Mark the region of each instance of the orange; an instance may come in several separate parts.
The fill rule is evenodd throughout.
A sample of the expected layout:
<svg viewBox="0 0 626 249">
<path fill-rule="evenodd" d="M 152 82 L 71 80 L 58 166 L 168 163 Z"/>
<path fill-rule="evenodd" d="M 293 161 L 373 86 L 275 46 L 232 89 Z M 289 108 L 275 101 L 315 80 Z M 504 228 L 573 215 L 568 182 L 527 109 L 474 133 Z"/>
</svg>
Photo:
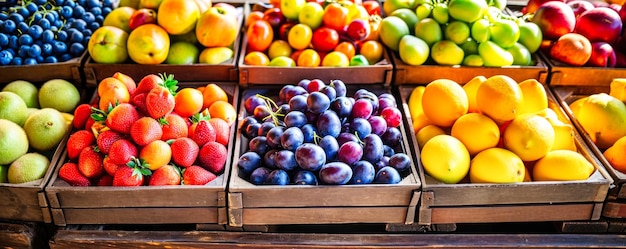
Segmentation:
<svg viewBox="0 0 626 249">
<path fill-rule="evenodd" d="M 157 20 L 158 24 L 164 28 L 169 34 L 176 35 L 184 34 L 194 30 L 197 21 L 200 15 L 200 11 L 198 6 L 195 1 L 179 0 L 163 0 L 160 5 L 158 10 Z"/>
<path fill-rule="evenodd" d="M 236 116 L 236 111 L 234 107 L 229 103 L 225 101 L 219 100 L 214 103 L 210 106 L 208 110 L 211 118 L 219 118 L 225 120 L 228 124 L 229 126 L 233 124 L 235 122 Z"/>
<path fill-rule="evenodd" d="M 349 42 L 345 41 L 340 43 L 335 47 L 334 51 L 338 51 L 343 53 L 350 59 L 355 55 L 356 51 L 356 50 L 353 44 Z"/>
<path fill-rule="evenodd" d="M 262 20 L 264 15 L 265 14 L 261 11 L 255 10 L 256 11 L 251 11 L 248 15 L 246 19 L 245 25 L 246 29 L 249 25 L 251 23 L 257 20 Z"/>
<path fill-rule="evenodd" d="M 363 42 L 359 50 L 359 54 L 361 54 L 366 57 L 370 65 L 376 64 L 378 62 L 382 59 L 383 55 L 383 47 L 381 43 L 375 40 L 369 40 L 367 41 Z"/>
<path fill-rule="evenodd" d="M 174 111 L 178 114 L 184 117 L 188 117 L 192 115 L 201 111 L 203 106 L 203 94 L 200 90 L 193 88 L 184 88 L 177 92 L 174 98 L 175 102 Z"/>
<path fill-rule="evenodd" d="M 130 100 L 130 94 L 126 86 L 123 82 L 111 77 L 109 77 L 102 80 L 98 86 L 98 93 L 100 98 L 98 108 L 106 112 L 108 109 L 109 105 L 114 106 L 121 103 L 128 103 Z"/>
<path fill-rule="evenodd" d="M 136 83 L 134 80 L 134 79 L 127 75 L 120 72 L 115 72 L 112 77 L 119 80 L 125 84 L 130 94 L 132 95 L 136 88 Z"/>
<path fill-rule="evenodd" d="M 267 55 L 266 55 L 262 52 L 256 51 L 255 51 L 248 53 L 244 58 L 244 64 L 248 65 L 252 65 L 265 66 L 269 64 L 270 60 Z"/>
<path fill-rule="evenodd" d="M 100 81 L 98 85 L 97 92 L 99 96 L 103 95 L 105 92 L 115 88 L 120 88 L 127 89 L 126 85 L 123 82 L 116 78 L 112 77 L 107 77 Z"/>
<path fill-rule="evenodd" d="M 316 67 L 320 65 L 321 63 L 321 58 L 319 54 L 313 49 L 306 49 L 302 51 L 298 57 L 296 62 L 297 66 L 308 67 Z"/>
<path fill-rule="evenodd" d="M 210 106 L 215 102 L 220 100 L 224 101 L 228 101 L 228 96 L 224 90 L 219 86 L 218 85 L 213 83 L 210 83 L 205 86 L 205 88 L 203 92 L 203 109 L 207 108 Z"/>
<path fill-rule="evenodd" d="M 165 141 L 160 140 L 156 140 L 147 144 L 146 146 L 142 147 L 139 153 L 139 157 L 144 160 L 148 164 L 149 164 L 148 168 L 151 170 L 155 170 L 169 163 L 170 162 L 172 153 L 171 148 Z"/>
</svg>

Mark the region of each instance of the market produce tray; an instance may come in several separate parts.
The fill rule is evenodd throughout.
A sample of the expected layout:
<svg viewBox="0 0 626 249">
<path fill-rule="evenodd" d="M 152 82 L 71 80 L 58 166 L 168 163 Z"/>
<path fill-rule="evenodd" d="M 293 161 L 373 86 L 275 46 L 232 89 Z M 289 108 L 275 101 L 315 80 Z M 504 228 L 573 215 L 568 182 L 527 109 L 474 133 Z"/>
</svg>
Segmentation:
<svg viewBox="0 0 626 249">
<path fill-rule="evenodd" d="M 473 77 L 481 75 L 487 77 L 502 74 L 507 75 L 519 82 L 528 79 L 535 79 L 542 83 L 547 83 L 549 70 L 547 64 L 537 54 L 533 54 L 533 61 L 536 65 L 528 66 L 489 67 L 484 66 L 480 67 L 462 66 L 452 66 L 429 64 L 425 64 L 417 66 L 409 65 L 403 62 L 398 55 L 394 53 L 390 53 L 394 64 L 394 80 L 395 84 L 420 84 L 427 83 L 440 78 L 446 78 L 454 81 L 458 83 L 463 84 L 471 80 Z"/>
<path fill-rule="evenodd" d="M 412 162 L 410 170 L 398 184 L 390 184 L 330 185 L 255 185 L 244 178 L 243 172 L 238 168 L 239 156 L 248 150 L 248 140 L 238 131 L 234 152 L 233 164 L 228 191 L 228 222 L 231 227 L 281 225 L 299 224 L 304 225 L 333 224 L 355 224 L 376 223 L 404 225 L 413 223 L 420 194 L 419 190 L 421 185 L 414 163 L 415 159 L 411 158 Z M 248 88 L 242 91 L 241 99 L 260 93 L 267 96 L 274 96 L 278 94 L 279 88 L 275 86 L 257 87 Z M 407 137 L 403 123 L 400 127 L 403 139 L 401 146 L 404 152 L 411 157 Z M 386 87 L 379 85 L 374 85 L 363 88 L 378 94 L 390 91 Z M 239 123 L 247 114 L 242 101 L 239 110 Z M 348 85 L 348 96 L 356 91 Z"/>
<path fill-rule="evenodd" d="M 228 151 L 224 172 L 214 180 L 205 185 L 153 186 L 126 187 L 98 186 L 79 187 L 70 185 L 58 177 L 58 171 L 61 165 L 68 160 L 66 149 L 60 155 L 59 162 L 50 181 L 44 190 L 49 201 L 50 210 L 55 226 L 65 226 L 73 224 L 201 224 L 221 226 L 227 223 L 226 216 L 226 188 L 230 171 L 233 147 L 234 143 L 230 142 L 227 147 Z M 230 103 L 234 106 L 238 103 L 239 87 L 232 82 L 219 82 L 218 84 L 228 95 Z M 206 85 L 206 82 L 178 82 L 179 87 L 194 87 Z M 234 136 L 235 122 L 230 128 L 231 141 Z"/>
<path fill-rule="evenodd" d="M 214 81 L 223 82 L 237 82 L 238 76 L 236 65 L 239 54 L 241 37 L 237 36 L 232 48 L 234 52 L 233 58 L 220 64 L 213 65 L 197 63 L 189 65 L 172 65 L 163 63 L 154 65 L 132 63 L 129 58 L 127 63 L 115 64 L 107 64 L 97 63 L 88 55 L 83 67 L 86 83 L 91 86 L 94 86 L 103 79 L 121 71 L 125 72 L 132 78 L 137 81 L 147 74 L 157 74 L 165 72 L 176 75 L 177 79 L 182 82 Z M 242 26 L 244 17 L 243 2 L 231 1 L 221 1 L 231 4 L 236 7 L 238 16 L 238 27 Z"/>
<path fill-rule="evenodd" d="M 612 79 L 608 80 L 595 80 L 594 78 L 593 82 L 604 82 L 596 84 L 587 82 L 586 85 L 573 84 L 551 85 L 550 87 L 565 112 L 579 131 L 583 140 L 584 140 L 590 149 L 606 169 L 612 178 L 614 187 L 609 191 L 602 215 L 611 218 L 626 218 L 626 174 L 612 167 L 603 154 L 603 150 L 597 147 L 593 142 L 587 133 L 574 116 L 568 105 L 576 100 L 589 95 L 597 93 L 609 93 L 609 84 Z"/>
<path fill-rule="evenodd" d="M 609 82 L 614 78 L 622 78 L 626 77 L 626 69 L 622 68 L 595 67 L 583 66 L 582 67 L 572 66 L 549 58 L 545 53 L 541 52 L 540 55 L 543 57 L 550 69 L 549 84 L 557 86 L 559 85 L 580 86 L 582 87 L 589 86 L 589 82 Z"/>
<path fill-rule="evenodd" d="M 4 83 L 8 83 L 15 80 L 24 80 L 34 82 L 40 82 L 52 79 L 63 79 L 75 82 L 83 82 L 82 70 L 82 66 L 89 55 L 85 52 L 82 56 L 74 58 L 64 62 L 29 65 L 12 65 L 0 66 L 0 84 Z"/>
<path fill-rule="evenodd" d="M 578 151 L 597 169 L 589 179 L 580 181 L 560 181 L 526 182 L 514 184 L 482 184 L 461 182 L 456 184 L 446 184 L 439 181 L 426 174 L 420 160 L 418 166 L 422 183 L 422 192 L 417 220 L 418 224 L 490 223 L 509 222 L 569 221 L 583 221 L 598 220 L 601 215 L 602 207 L 612 180 L 602 165 L 588 147 L 579 133 L 575 131 L 575 140 Z M 562 121 L 567 122 L 567 117 L 552 94 L 548 92 L 549 107 L 553 109 Z M 410 112 L 407 102 L 411 92 L 415 86 L 399 86 L 399 91 L 404 107 L 405 114 Z M 418 156 L 420 153 L 413 128 L 411 118 L 405 115 L 407 119 L 409 134 L 413 149 Z"/>
</svg>

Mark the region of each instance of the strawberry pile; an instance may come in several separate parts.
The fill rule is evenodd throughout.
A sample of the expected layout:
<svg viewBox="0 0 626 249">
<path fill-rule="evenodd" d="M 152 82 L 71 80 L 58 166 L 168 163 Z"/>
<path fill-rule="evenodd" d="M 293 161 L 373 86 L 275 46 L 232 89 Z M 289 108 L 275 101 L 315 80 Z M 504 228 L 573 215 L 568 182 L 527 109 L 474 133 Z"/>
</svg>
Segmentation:
<svg viewBox="0 0 626 249">
<path fill-rule="evenodd" d="M 211 118 L 208 111 L 211 103 L 203 103 L 203 99 L 180 98 L 180 104 L 175 98 L 178 88 L 177 81 L 171 76 L 149 74 L 136 83 L 129 77 L 119 72 L 99 82 L 96 100 L 91 104 L 82 104 L 76 108 L 72 124 L 75 130 L 67 140 L 67 160 L 59 170 L 58 176 L 72 186 L 133 186 L 156 185 L 204 185 L 217 178 L 224 170 L 228 152 L 226 146 L 229 142 L 231 121 L 220 118 Z M 203 96 L 201 89 L 205 87 L 198 87 L 196 95 Z M 188 117 L 179 113 L 194 113 Z"/>
</svg>

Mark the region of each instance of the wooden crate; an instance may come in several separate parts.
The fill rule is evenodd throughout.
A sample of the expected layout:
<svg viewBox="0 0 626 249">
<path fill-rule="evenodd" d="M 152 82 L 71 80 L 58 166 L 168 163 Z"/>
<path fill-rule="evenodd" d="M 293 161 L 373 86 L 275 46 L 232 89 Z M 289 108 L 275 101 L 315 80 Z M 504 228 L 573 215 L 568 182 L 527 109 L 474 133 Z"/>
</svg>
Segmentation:
<svg viewBox="0 0 626 249">
<path fill-rule="evenodd" d="M 103 64 L 94 62 L 89 55 L 84 65 L 83 69 L 86 83 L 91 86 L 95 86 L 103 79 L 112 75 L 116 72 L 126 72 L 129 76 L 138 81 L 144 76 L 148 74 L 157 74 L 165 72 L 170 74 L 174 74 L 179 81 L 184 82 L 216 81 L 221 82 L 237 82 L 238 72 L 237 74 L 236 64 L 240 48 L 240 36 L 238 36 L 233 45 L 234 55 L 232 59 L 217 65 L 203 64 L 199 63 L 188 65 L 174 65 L 164 64 L 151 65 L 139 64 L 132 62 L 129 57 L 128 62 L 119 64 Z M 243 1 L 215 1 L 218 2 L 227 2 L 238 8 L 238 15 L 239 27 L 242 27 L 244 16 L 243 5 Z"/>
<path fill-rule="evenodd" d="M 588 179 L 583 181 L 545 182 L 527 182 L 515 184 L 475 184 L 469 183 L 445 184 L 426 174 L 420 160 L 418 165 L 422 182 L 422 194 L 420 203 L 419 216 L 417 220 L 419 224 L 489 223 L 510 222 L 567 221 L 586 221 L 599 219 L 604 201 L 611 182 L 611 178 L 602 165 L 588 148 L 578 133 L 576 133 L 576 144 L 580 153 L 588 159 L 598 170 Z M 407 101 L 414 86 L 400 86 L 399 91 L 402 98 L 405 113 L 409 113 Z M 567 120 L 553 96 L 549 94 L 549 105 L 563 120 Z M 408 119 L 410 137 L 414 151 L 419 155 L 419 150 L 410 118 L 405 115 Z"/>
<path fill-rule="evenodd" d="M 39 249 L 48 247 L 49 233 L 48 229 L 42 223 L 30 222 L 17 222 L 0 220 L 0 244 L 3 248 L 22 249 Z"/>
<path fill-rule="evenodd" d="M 230 167 L 234 141 L 227 146 L 228 154 L 224 173 L 206 185 L 198 186 L 183 185 L 179 186 L 150 186 L 128 187 L 97 186 L 81 187 L 71 186 L 58 177 L 58 169 L 66 160 L 67 152 L 63 152 L 50 183 L 46 186 L 45 191 L 49 201 L 50 211 L 55 225 L 62 226 L 73 224 L 215 224 L 226 225 L 226 187 L 230 173 Z M 239 88 L 235 83 L 218 83 L 229 96 L 230 103 L 236 106 L 238 102 Z M 207 83 L 188 83 L 179 83 L 179 87 L 192 86 L 200 86 Z M 236 128 L 234 123 L 230 129 L 232 142 Z"/>
<path fill-rule="evenodd" d="M 609 191 L 603 212 L 603 216 L 611 218 L 626 218 L 626 174 L 613 168 L 603 155 L 603 151 L 597 147 L 575 117 L 568 105 L 578 99 L 596 93 L 609 93 L 609 84 L 613 79 L 599 78 L 597 81 L 594 77 L 592 82 L 587 82 L 586 85 L 570 84 L 561 82 L 560 85 L 551 85 L 550 87 L 565 112 L 579 131 L 583 139 L 593 153 L 607 170 L 614 182 L 610 191 Z M 626 76 L 626 69 L 623 74 Z"/>
<path fill-rule="evenodd" d="M 248 140 L 238 132 L 235 148 L 231 177 L 228 192 L 228 205 L 229 225 L 233 227 L 277 225 L 286 224 L 343 224 L 360 223 L 409 224 L 413 223 L 419 195 L 420 182 L 414 164 L 406 177 L 398 184 L 375 184 L 334 186 L 326 185 L 288 185 L 284 186 L 266 185 L 254 185 L 244 178 L 237 165 L 239 156 L 247 151 Z M 248 96 L 259 93 L 270 96 L 278 93 L 278 88 L 263 87 L 242 91 L 242 101 Z M 402 124 L 401 130 L 404 140 L 404 151 L 411 157 L 406 140 L 406 133 Z M 386 90 L 383 86 L 377 85 L 367 89 L 375 93 L 379 94 Z M 247 116 L 244 107 L 240 106 L 239 121 Z"/>
<path fill-rule="evenodd" d="M 15 80 L 24 80 L 32 82 L 39 82 L 54 79 L 63 79 L 76 82 L 83 82 L 82 66 L 88 55 L 86 51 L 81 57 L 71 59 L 65 62 L 30 65 L 14 65 L 0 66 L 0 84 L 4 84 L 9 83 Z"/>
</svg>

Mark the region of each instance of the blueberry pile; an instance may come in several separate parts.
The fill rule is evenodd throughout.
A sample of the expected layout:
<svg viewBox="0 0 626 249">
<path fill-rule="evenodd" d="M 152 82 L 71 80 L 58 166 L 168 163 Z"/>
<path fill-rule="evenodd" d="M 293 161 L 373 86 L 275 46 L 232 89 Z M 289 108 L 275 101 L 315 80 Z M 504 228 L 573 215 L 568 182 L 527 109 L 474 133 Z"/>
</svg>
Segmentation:
<svg viewBox="0 0 626 249">
<path fill-rule="evenodd" d="M 42 0 L 29 0 L 19 1 L 13 0 L 4 2 L 0 7 L 0 65 L 28 65 L 63 62 L 81 56 L 85 50 L 92 32 L 101 26 L 105 17 L 112 9 L 111 0 L 54 0 L 50 1 Z"/>
<path fill-rule="evenodd" d="M 296 85 L 287 85 L 281 88 L 278 97 L 274 99 L 260 94 L 256 94 L 245 97 L 243 105 L 247 116 L 240 122 L 239 131 L 248 141 L 248 150 L 239 156 L 237 166 L 242 176 L 254 184 L 283 185 L 291 184 L 322 185 L 366 184 L 372 183 L 387 184 L 399 183 L 403 177 L 410 173 L 411 159 L 403 150 L 402 134 L 399 127 L 402 121 L 402 115 L 393 96 L 389 93 L 376 94 L 366 89 L 359 89 L 351 97 L 347 95 L 346 85 L 340 80 L 333 80 L 328 84 L 318 79 L 304 79 Z"/>
</svg>

